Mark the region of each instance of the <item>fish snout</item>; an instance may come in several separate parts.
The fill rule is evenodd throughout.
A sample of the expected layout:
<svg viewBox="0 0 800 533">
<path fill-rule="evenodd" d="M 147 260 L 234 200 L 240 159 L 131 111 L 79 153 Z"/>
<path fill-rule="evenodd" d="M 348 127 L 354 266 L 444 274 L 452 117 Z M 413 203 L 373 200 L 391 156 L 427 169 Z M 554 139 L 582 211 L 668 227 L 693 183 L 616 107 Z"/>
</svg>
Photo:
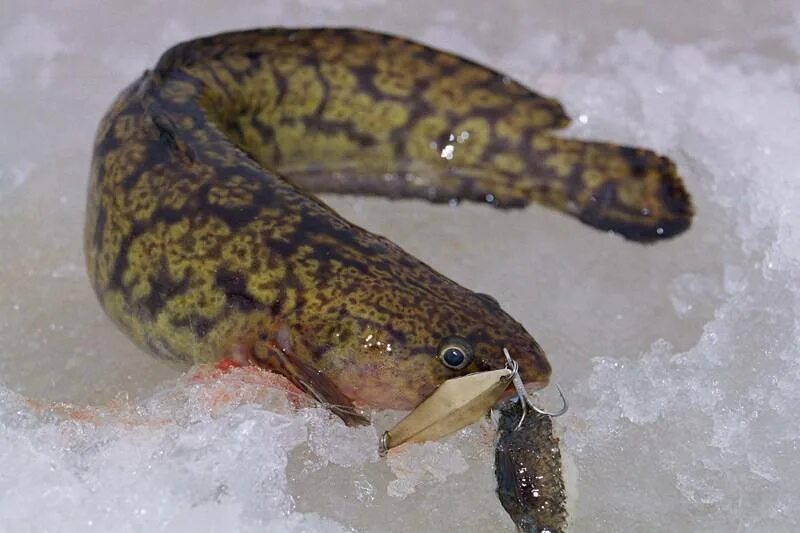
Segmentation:
<svg viewBox="0 0 800 533">
<path fill-rule="evenodd" d="M 519 374 L 523 382 L 529 390 L 538 390 L 544 387 L 548 384 L 551 373 L 551 366 L 544 351 L 538 343 L 532 337 L 527 336 L 526 342 L 520 342 L 504 347 L 504 359 L 506 352 L 517 365 Z"/>
</svg>

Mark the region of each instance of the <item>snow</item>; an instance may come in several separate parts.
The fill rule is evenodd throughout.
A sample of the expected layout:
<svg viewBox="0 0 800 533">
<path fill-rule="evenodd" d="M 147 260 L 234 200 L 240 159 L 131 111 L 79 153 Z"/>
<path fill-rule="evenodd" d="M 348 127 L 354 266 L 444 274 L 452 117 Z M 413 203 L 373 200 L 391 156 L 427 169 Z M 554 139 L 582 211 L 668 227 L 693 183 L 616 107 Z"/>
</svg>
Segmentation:
<svg viewBox="0 0 800 533">
<path fill-rule="evenodd" d="M 357 25 L 408 35 L 494 65 L 541 92 L 560 98 L 575 120 L 567 134 L 648 146 L 674 158 L 696 202 L 697 218 L 688 233 L 668 242 L 640 247 L 539 207 L 505 213 L 477 205 L 439 206 L 358 198 L 325 198 L 347 218 L 388 237 L 463 284 L 494 295 L 543 344 L 572 409 L 556 422 L 575 472 L 574 531 L 794 531 L 800 529 L 800 348 L 800 40 L 800 10 L 791 2 L 752 3 L 744 1 L 645 3 L 630 0 L 570 2 L 506 0 L 488 13 L 480 0 L 450 5 L 424 2 L 252 0 L 235 4 L 204 2 L 8 2 L 0 6 L 0 309 L 0 531 L 447 531 L 513 531 L 494 493 L 492 429 L 481 423 L 441 442 L 410 446 L 381 460 L 376 453 L 377 436 L 401 415 L 379 412 L 372 427 L 349 429 L 322 409 L 303 404 L 242 371 L 209 376 L 204 369 L 179 370 L 140 353 L 103 315 L 86 280 L 81 249 L 83 208 L 93 129 L 115 94 L 178 39 L 235 28 L 277 25 Z M 558 403 L 549 390 L 540 401 Z"/>
</svg>

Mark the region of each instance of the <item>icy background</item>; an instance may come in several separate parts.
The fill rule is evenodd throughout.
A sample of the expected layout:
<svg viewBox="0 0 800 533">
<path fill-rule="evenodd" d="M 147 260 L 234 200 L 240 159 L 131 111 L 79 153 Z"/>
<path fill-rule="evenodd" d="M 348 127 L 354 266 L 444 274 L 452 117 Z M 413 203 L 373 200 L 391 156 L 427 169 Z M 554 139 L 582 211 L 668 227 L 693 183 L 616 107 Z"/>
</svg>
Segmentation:
<svg viewBox="0 0 800 533">
<path fill-rule="evenodd" d="M 444 3 L 378 0 L 73 2 L 5 0 L 0 4 L 0 389 L 0 531 L 421 531 L 513 531 L 493 492 L 491 429 L 475 426 L 448 441 L 412 447 L 384 462 L 375 456 L 374 441 L 397 414 L 379 416 L 374 427 L 349 430 L 318 408 L 293 409 L 284 395 L 258 384 L 263 378 L 243 370 L 219 377 L 182 373 L 138 352 L 101 313 L 84 274 L 81 239 L 84 198 L 94 127 L 116 93 L 176 41 L 211 32 L 251 26 L 333 24 L 362 26 L 405 34 L 492 64 L 544 93 L 560 98 L 575 121 L 569 134 L 649 146 L 675 158 L 694 197 L 698 215 L 690 232 L 672 241 L 648 247 L 628 243 L 538 207 L 505 214 L 479 205 L 446 206 L 333 197 L 329 200 L 345 216 L 392 239 L 463 284 L 493 294 L 534 333 L 550 355 L 558 381 L 572 402 L 569 414 L 558 421 L 578 472 L 579 492 L 573 531 L 795 531 L 800 529 L 800 149 L 800 9 L 791 2 L 706 1 L 636 2 L 631 0 L 527 1 Z"/>
</svg>

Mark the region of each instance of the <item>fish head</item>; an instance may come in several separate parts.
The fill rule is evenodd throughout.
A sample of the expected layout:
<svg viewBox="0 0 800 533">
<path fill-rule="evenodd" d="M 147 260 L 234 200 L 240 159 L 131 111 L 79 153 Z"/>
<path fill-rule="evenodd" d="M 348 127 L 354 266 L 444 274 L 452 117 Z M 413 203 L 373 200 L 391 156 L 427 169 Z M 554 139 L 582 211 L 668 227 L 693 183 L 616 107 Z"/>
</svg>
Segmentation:
<svg viewBox="0 0 800 533">
<path fill-rule="evenodd" d="M 519 372 L 528 389 L 533 390 L 547 385 L 551 369 L 544 352 L 535 339 L 490 296 L 473 292 L 425 267 L 425 282 L 388 278 L 388 287 L 375 282 L 357 298 L 353 294 L 343 295 L 327 318 L 304 324 L 303 340 L 312 344 L 312 351 L 318 355 L 312 366 L 333 381 L 339 391 L 357 405 L 388 409 L 411 409 L 421 402 L 446 380 L 476 372 L 501 369 L 508 365 L 503 349 L 507 349 L 519 366 Z"/>
</svg>

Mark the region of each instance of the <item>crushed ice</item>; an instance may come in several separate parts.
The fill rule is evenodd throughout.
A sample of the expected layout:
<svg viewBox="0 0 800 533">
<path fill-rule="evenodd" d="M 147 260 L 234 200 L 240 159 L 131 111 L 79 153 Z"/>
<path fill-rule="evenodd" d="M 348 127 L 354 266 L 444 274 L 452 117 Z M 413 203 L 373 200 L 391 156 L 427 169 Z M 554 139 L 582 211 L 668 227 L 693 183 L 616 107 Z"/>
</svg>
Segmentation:
<svg viewBox="0 0 800 533">
<path fill-rule="evenodd" d="M 559 97 L 576 120 L 570 134 L 650 146 L 676 159 L 696 202 L 698 215 L 691 232 L 669 243 L 642 248 L 599 234 L 541 208 L 503 214 L 472 204 L 449 210 L 415 202 L 388 204 L 379 200 L 333 198 L 329 201 L 347 217 L 389 237 L 465 285 L 494 294 L 546 347 L 572 408 L 561 420 L 567 450 L 577 465 L 581 497 L 573 518 L 576 530 L 790 531 L 800 529 L 800 362 L 800 70 L 797 66 L 799 10 L 790 4 L 773 28 L 756 31 L 756 45 L 726 44 L 733 34 L 711 41 L 677 45 L 643 31 L 619 31 L 610 47 L 570 18 L 568 32 L 547 33 L 530 14 L 472 22 L 467 10 L 439 10 L 435 16 L 400 13 L 387 29 L 419 37 L 501 67 L 542 92 Z M 140 26 L 121 8 L 38 9 L 19 2 L 0 23 L 0 120 L 5 132 L 0 142 L 0 322 L 0 530 L 192 531 L 513 530 L 493 493 L 492 436 L 487 427 L 472 427 L 446 441 L 410 447 L 384 461 L 377 458 L 374 442 L 385 424 L 351 430 L 321 409 L 305 405 L 238 372 L 198 381 L 142 356 L 102 316 L 81 272 L 81 212 L 92 131 L 114 93 L 177 38 L 255 24 L 333 24 L 375 26 L 375 13 L 401 8 L 377 0 L 293 3 L 274 0 L 234 10 L 178 2 L 157 8 L 144 7 Z M 723 3 L 709 8 L 708 17 L 729 20 Z M 195 21 L 184 16 L 191 9 L 206 13 Z"/>
</svg>

